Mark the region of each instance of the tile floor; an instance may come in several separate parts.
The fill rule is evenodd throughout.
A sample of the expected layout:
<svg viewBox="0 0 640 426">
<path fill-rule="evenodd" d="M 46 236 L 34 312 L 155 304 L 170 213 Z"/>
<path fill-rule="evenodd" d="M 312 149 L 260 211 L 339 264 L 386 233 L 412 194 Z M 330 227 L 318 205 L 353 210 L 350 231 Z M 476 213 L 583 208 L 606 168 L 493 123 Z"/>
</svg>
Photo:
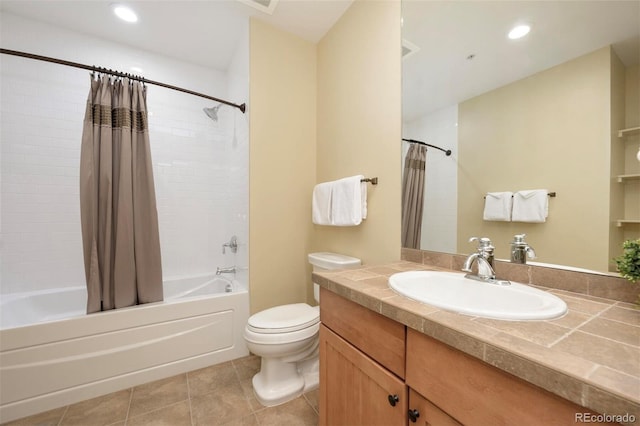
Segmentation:
<svg viewBox="0 0 640 426">
<path fill-rule="evenodd" d="M 2 426 L 32 425 L 45 426 L 66 425 L 89 426 L 136 426 L 149 425 L 160 426 L 227 425 L 292 425 L 297 426 L 318 425 L 318 390 L 312 391 L 288 403 L 273 407 L 264 407 L 256 400 L 252 389 L 251 378 L 260 368 L 260 357 L 250 356 L 145 384 L 8 423 Z"/>
</svg>

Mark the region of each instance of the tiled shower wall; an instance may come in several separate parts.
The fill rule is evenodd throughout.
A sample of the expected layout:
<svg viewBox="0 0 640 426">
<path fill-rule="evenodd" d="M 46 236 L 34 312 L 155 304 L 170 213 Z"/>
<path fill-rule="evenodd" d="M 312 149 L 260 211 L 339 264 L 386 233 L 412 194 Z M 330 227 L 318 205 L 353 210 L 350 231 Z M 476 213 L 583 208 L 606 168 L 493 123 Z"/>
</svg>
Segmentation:
<svg viewBox="0 0 640 426">
<path fill-rule="evenodd" d="M 85 284 L 80 227 L 79 192 L 79 159 L 83 117 L 90 79 L 88 71 L 33 60 L 1 55 L 0 73 L 0 293 L 9 293 Z M 248 212 L 248 119 L 240 111 L 230 107 L 221 107 L 217 123 L 206 117 L 201 108 L 216 105 L 212 101 L 152 85 L 147 87 L 151 146 L 160 228 L 164 278 L 200 275 L 214 272 L 217 266 L 247 266 Z M 1 16 L 3 47 L 119 70 L 241 103 L 248 98 L 248 35 L 238 41 L 237 52 L 228 69 L 222 71 L 185 63 L 146 51 L 142 51 L 7 14 Z M 221 247 L 235 233 L 241 244 L 239 253 L 222 255 Z M 237 277 L 246 283 L 246 269 Z M 131 71 L 132 65 L 141 68 L 142 72 Z"/>
</svg>

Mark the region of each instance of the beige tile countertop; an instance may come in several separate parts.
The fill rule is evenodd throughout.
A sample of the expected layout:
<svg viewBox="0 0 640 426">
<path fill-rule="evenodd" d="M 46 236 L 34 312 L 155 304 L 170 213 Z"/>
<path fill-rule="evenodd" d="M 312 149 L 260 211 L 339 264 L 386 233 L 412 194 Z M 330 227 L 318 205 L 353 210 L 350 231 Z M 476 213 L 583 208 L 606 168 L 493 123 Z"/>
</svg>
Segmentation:
<svg viewBox="0 0 640 426">
<path fill-rule="evenodd" d="M 314 282 L 335 293 L 445 343 L 500 369 L 571 401 L 600 413 L 614 415 L 631 414 L 640 424 L 640 311 L 636 305 L 567 291 L 542 288 L 562 298 L 569 308 L 567 314 L 558 319 L 537 321 L 508 321 L 487 319 L 459 314 L 414 301 L 396 293 L 388 285 L 388 277 L 394 273 L 411 270 L 448 270 L 405 260 L 392 263 L 332 272 L 313 272 Z"/>
</svg>

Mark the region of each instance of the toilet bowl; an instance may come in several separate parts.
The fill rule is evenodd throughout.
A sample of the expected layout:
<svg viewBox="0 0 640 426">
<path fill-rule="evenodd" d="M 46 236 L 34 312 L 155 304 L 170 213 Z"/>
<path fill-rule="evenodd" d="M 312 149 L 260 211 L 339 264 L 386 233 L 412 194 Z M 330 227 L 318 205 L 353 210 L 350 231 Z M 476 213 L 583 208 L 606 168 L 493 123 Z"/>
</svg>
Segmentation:
<svg viewBox="0 0 640 426">
<path fill-rule="evenodd" d="M 250 316 L 244 331 L 244 338 L 250 352 L 261 357 L 261 369 L 252 379 L 255 396 L 262 405 L 271 406 L 282 404 L 318 387 L 319 378 L 318 339 L 320 322 L 318 305 L 313 307 L 303 302 L 273 307 Z M 360 260 L 352 257 L 331 253 L 311 253 L 308 258 L 315 271 L 339 269 L 360 265 Z M 319 301 L 319 286 L 314 283 L 314 298 Z"/>
</svg>

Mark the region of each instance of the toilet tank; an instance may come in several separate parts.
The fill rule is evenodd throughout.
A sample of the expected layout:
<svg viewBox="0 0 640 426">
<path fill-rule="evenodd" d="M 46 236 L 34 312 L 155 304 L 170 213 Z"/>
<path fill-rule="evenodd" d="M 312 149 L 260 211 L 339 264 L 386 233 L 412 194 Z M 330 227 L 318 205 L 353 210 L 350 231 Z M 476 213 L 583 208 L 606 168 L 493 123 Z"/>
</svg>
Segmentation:
<svg viewBox="0 0 640 426">
<path fill-rule="evenodd" d="M 360 259 L 340 254 L 326 252 L 308 253 L 308 260 L 313 266 L 313 271 L 323 271 L 352 268 L 361 265 L 361 261 Z M 314 299 L 319 303 L 319 285 L 314 282 Z"/>
<path fill-rule="evenodd" d="M 323 271 L 341 269 L 352 268 L 361 265 L 361 261 L 360 259 L 340 254 L 326 252 L 308 253 L 308 260 L 313 266 L 313 271 Z"/>
</svg>

